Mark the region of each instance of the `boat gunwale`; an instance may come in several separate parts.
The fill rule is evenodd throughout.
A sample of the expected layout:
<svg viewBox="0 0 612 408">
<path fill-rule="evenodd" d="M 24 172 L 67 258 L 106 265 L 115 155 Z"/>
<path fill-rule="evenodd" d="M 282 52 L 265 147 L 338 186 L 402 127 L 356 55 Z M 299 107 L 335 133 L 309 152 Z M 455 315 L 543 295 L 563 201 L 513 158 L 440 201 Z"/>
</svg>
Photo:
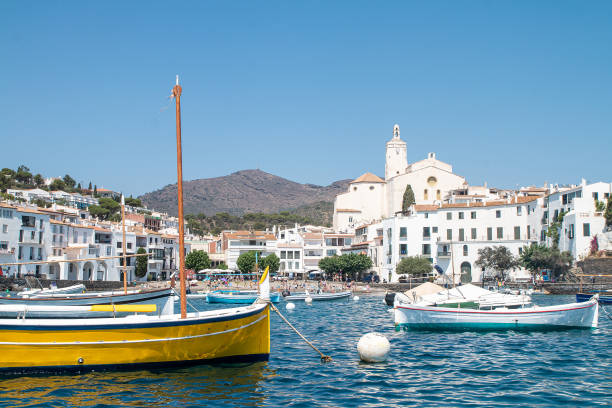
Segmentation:
<svg viewBox="0 0 612 408">
<path fill-rule="evenodd" d="M 166 288 L 162 289 L 158 289 L 144 292 L 130 293 L 126 294 L 118 292 L 116 295 L 94 296 L 70 297 L 20 297 L 16 296 L 12 297 L 0 296 L 0 301 L 21 302 L 26 303 L 30 301 L 54 301 L 77 300 L 85 300 L 92 299 L 109 298 L 109 299 L 139 295 L 154 294 L 160 294 L 163 292 L 168 292 L 168 295 L 162 295 L 164 296 L 168 296 L 172 294 L 172 288 Z"/>
<path fill-rule="evenodd" d="M 121 329 L 134 329 L 185 326 L 219 322 L 235 320 L 252 316 L 264 311 L 268 304 L 262 303 L 244 307 L 221 309 L 204 312 L 204 316 L 199 312 L 189 312 L 186 319 L 174 319 L 181 314 L 161 316 L 138 315 L 139 320 L 135 320 L 133 315 L 116 318 L 92 318 L 90 322 L 86 319 L 65 319 L 62 323 L 60 319 L 30 319 L 32 321 L 16 319 L 0 319 L 0 330 L 31 331 L 75 331 Z"/>
</svg>

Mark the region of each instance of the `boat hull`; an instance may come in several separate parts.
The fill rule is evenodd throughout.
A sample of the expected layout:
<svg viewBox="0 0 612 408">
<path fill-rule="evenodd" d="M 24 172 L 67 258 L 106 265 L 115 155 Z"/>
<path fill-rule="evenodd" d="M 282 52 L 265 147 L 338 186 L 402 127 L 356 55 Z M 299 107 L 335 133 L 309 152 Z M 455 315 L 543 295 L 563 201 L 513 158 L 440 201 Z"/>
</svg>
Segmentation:
<svg viewBox="0 0 612 408">
<path fill-rule="evenodd" d="M 251 304 L 257 299 L 258 295 L 254 294 L 243 295 L 239 294 L 213 293 L 209 293 L 206 297 L 208 303 L 236 304 Z M 270 300 L 272 303 L 276 303 L 280 302 L 280 294 L 270 294 Z"/>
<path fill-rule="evenodd" d="M 589 300 L 595 294 L 593 293 L 577 293 L 576 296 L 576 301 L 579 302 L 584 302 Z M 612 295 L 604 294 L 599 293 L 599 300 L 600 304 L 612 304 Z"/>
<path fill-rule="evenodd" d="M 24 320 L 0 320 L 0 370 L 12 372 L 33 371 L 91 370 L 111 368 L 127 368 L 139 366 L 170 366 L 220 362 L 238 362 L 267 360 L 270 352 L 270 337 L 269 306 L 265 304 L 257 304 L 246 307 L 189 315 L 187 319 L 178 319 L 179 315 L 163 316 L 141 316 L 112 319 L 89 319 L 82 321 Z"/>
<path fill-rule="evenodd" d="M 285 296 L 284 299 L 288 301 L 295 300 L 305 300 L 308 296 L 314 301 L 318 301 L 333 300 L 347 298 L 352 295 L 350 291 L 333 293 L 313 294 L 307 294 L 303 293 L 299 294 Z"/>
<path fill-rule="evenodd" d="M 588 302 L 537 308 L 494 310 L 482 310 L 447 308 L 413 305 L 395 305 L 395 328 L 453 330 L 467 330 L 474 329 L 497 330 L 517 329 L 521 330 L 584 328 L 597 328 L 598 312 L 598 306 L 596 298 Z"/>
<path fill-rule="evenodd" d="M 147 292 L 131 293 L 126 294 L 118 293 L 111 296 L 107 295 L 98 296 L 93 293 L 89 296 L 69 297 L 38 297 L 34 298 L 8 297 L 0 297 L 0 304 L 52 305 L 61 306 L 85 306 L 105 304 L 121 304 L 148 301 L 169 296 L 173 293 L 171 288 Z"/>
</svg>

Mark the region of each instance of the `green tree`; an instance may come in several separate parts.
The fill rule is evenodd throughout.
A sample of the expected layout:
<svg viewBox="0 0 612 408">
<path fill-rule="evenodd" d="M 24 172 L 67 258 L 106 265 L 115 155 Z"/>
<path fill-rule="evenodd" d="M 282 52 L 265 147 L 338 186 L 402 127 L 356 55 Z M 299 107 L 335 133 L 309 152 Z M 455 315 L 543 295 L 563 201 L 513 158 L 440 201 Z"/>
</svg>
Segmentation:
<svg viewBox="0 0 612 408">
<path fill-rule="evenodd" d="M 220 263 L 217 267 L 217 269 L 225 270 L 229 269 L 228 268 L 227 264 L 223 263 Z"/>
<path fill-rule="evenodd" d="M 125 199 L 125 204 L 134 207 L 143 207 L 143 205 L 140 199 L 130 197 Z"/>
<path fill-rule="evenodd" d="M 524 246 L 520 259 L 521 264 L 527 269 L 533 273 L 536 273 L 543 269 L 549 268 L 550 264 L 550 257 L 551 249 L 545 246 L 533 242 L 530 246 Z"/>
<path fill-rule="evenodd" d="M 186 256 L 185 261 L 185 267 L 193 270 L 197 272 L 201 270 L 210 268 L 210 260 L 208 255 L 205 251 L 199 250 L 193 250 Z"/>
<path fill-rule="evenodd" d="M 93 195 L 94 197 L 98 197 L 97 186 L 98 185 L 94 185 Z"/>
<path fill-rule="evenodd" d="M 146 256 L 140 256 L 136 258 L 135 275 L 139 278 L 143 278 L 147 273 L 148 257 Z M 145 248 L 140 247 L 137 251 L 137 254 L 146 254 L 147 252 Z"/>
<path fill-rule="evenodd" d="M 58 191 L 56 190 L 64 191 L 68 190 L 68 189 L 65 183 L 62 179 L 54 179 L 49 186 L 49 189 L 52 191 Z"/>
<path fill-rule="evenodd" d="M 495 246 L 493 247 L 487 247 L 479 249 L 478 254 L 479 256 L 475 263 L 478 266 L 487 269 L 492 270 L 504 280 L 506 279 L 505 271 L 512 270 L 520 267 L 520 262 L 510 251 L 506 246 Z"/>
<path fill-rule="evenodd" d="M 109 210 L 98 205 L 90 205 L 88 209 L 89 212 L 91 216 L 96 218 L 100 220 L 107 220 L 110 214 Z"/>
<path fill-rule="evenodd" d="M 350 253 L 339 256 L 326 257 L 320 260 L 319 263 L 319 268 L 324 271 L 325 271 L 328 276 L 332 276 L 338 274 L 345 274 L 355 280 L 358 274 L 372 267 L 372 261 L 366 254 L 360 254 Z"/>
<path fill-rule="evenodd" d="M 606 226 L 612 226 L 612 195 L 608 198 L 607 203 L 606 209 L 604 215 L 604 216 L 606 220 Z"/>
<path fill-rule="evenodd" d="M 63 178 L 63 180 L 65 184 L 68 188 L 73 189 L 75 188 L 76 182 L 70 175 L 66 174 Z"/>
<path fill-rule="evenodd" d="M 40 174 L 36 174 L 33 178 L 34 185 L 37 187 L 41 187 L 44 186 L 45 182 L 43 176 Z"/>
<path fill-rule="evenodd" d="M 396 268 L 396 273 L 399 274 L 422 275 L 432 273 L 433 266 L 429 259 L 421 256 L 410 256 L 402 259 L 399 263 Z"/>
<path fill-rule="evenodd" d="M 403 213 L 407 213 L 410 207 L 411 206 L 415 204 L 415 196 L 410 184 L 409 183 L 406 187 L 403 197 L 402 206 L 402 211 Z"/>
<path fill-rule="evenodd" d="M 263 258 L 261 261 L 260 269 L 264 269 L 269 266 L 269 272 L 272 274 L 277 273 L 280 267 L 280 260 L 276 254 L 273 253 Z"/>
<path fill-rule="evenodd" d="M 256 260 L 255 251 L 250 251 L 240 255 L 237 260 L 237 266 L 241 273 L 249 273 L 254 271 Z"/>
<path fill-rule="evenodd" d="M 28 167 L 24 165 L 20 165 L 17 170 L 16 175 L 15 173 L 15 177 L 16 181 L 25 185 L 31 185 L 32 183 L 32 175 L 29 168 Z"/>
</svg>

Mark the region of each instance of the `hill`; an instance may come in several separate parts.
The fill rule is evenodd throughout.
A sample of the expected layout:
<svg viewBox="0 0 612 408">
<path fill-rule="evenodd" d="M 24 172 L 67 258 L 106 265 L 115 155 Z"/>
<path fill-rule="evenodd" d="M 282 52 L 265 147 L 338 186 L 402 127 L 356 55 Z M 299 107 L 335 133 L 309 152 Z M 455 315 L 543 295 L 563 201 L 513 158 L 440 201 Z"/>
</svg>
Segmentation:
<svg viewBox="0 0 612 408">
<path fill-rule="evenodd" d="M 329 203 L 333 203 L 335 196 L 340 193 L 347 191 L 349 180 L 343 180 L 335 182 L 328 186 L 319 186 L 311 184 L 301 184 L 258 170 L 242 170 L 226 176 L 213 178 L 185 181 L 183 185 L 184 195 L 184 213 L 188 214 L 212 216 L 218 213 L 226 213 L 233 216 L 240 216 L 247 213 L 261 213 L 270 214 L 297 209 L 305 206 L 302 210 L 311 214 L 299 214 L 307 217 L 317 213 L 316 207 L 308 209 L 308 205 L 320 202 L 327 202 L 325 212 L 329 212 Z M 159 190 L 147 193 L 139 197 L 147 207 L 177 215 L 177 186 L 174 184 L 166 186 Z M 324 210 L 320 204 L 319 209 Z"/>
</svg>

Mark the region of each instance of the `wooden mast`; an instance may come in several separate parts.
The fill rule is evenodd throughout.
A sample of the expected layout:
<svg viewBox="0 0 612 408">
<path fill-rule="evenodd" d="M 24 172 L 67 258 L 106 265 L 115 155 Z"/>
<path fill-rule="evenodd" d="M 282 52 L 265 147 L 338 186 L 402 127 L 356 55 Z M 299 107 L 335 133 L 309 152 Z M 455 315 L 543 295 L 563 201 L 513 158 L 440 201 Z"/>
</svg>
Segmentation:
<svg viewBox="0 0 612 408">
<path fill-rule="evenodd" d="M 126 241 L 125 218 L 125 202 L 123 194 L 121 196 L 121 204 L 122 226 L 122 240 L 123 240 L 122 244 L 123 258 L 122 257 L 123 263 L 123 278 L 124 294 L 127 294 L 127 274 Z"/>
<path fill-rule="evenodd" d="M 182 174 L 182 153 L 181 130 L 180 100 L 182 89 L 179 83 L 178 74 L 176 77 L 176 84 L 172 91 L 172 95 L 175 99 L 176 103 L 176 127 L 177 149 L 177 177 L 178 201 L 179 257 L 180 294 L 180 300 L 181 318 L 186 318 L 186 282 L 184 260 L 185 262 L 184 237 L 183 197 Z"/>
</svg>

